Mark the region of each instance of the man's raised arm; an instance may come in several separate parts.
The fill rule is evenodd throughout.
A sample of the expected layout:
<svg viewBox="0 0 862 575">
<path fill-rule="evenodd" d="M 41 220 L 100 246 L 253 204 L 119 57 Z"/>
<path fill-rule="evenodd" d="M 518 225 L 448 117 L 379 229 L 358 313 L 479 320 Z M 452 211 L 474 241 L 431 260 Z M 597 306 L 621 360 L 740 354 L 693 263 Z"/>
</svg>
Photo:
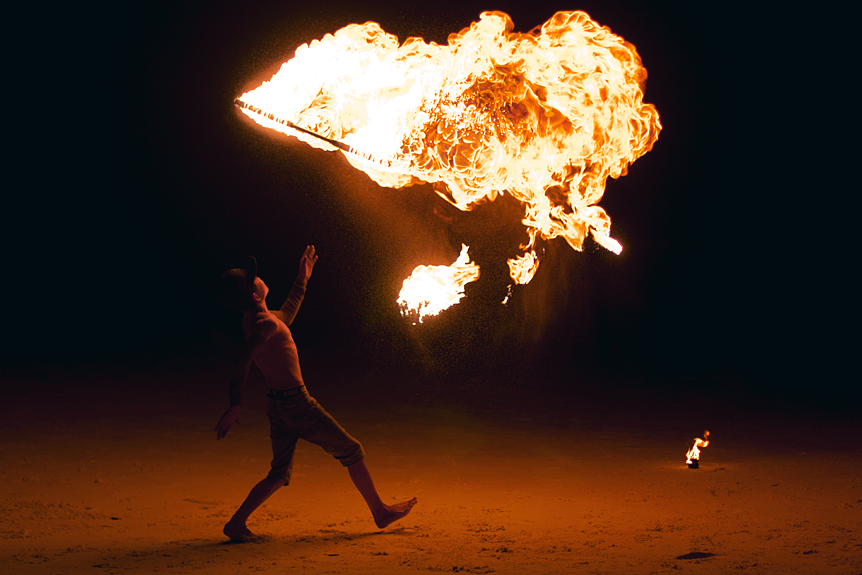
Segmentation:
<svg viewBox="0 0 862 575">
<path fill-rule="evenodd" d="M 277 315 L 286 325 L 290 326 L 295 318 L 304 297 L 307 282 L 311 275 L 314 266 L 318 258 L 315 252 L 314 246 L 307 246 L 300 261 L 298 275 L 286 300 L 278 311 L 273 313 Z"/>
</svg>

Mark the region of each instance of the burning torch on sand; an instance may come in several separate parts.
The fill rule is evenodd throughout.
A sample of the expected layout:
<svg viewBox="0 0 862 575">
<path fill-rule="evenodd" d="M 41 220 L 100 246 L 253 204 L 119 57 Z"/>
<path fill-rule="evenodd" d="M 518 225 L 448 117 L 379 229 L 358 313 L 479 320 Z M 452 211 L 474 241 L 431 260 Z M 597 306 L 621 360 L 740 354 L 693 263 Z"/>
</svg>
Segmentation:
<svg viewBox="0 0 862 575">
<path fill-rule="evenodd" d="M 699 468 L 699 463 L 700 447 L 707 447 L 709 444 L 709 439 L 710 431 L 705 430 L 702 438 L 694 438 L 692 445 L 687 454 L 687 460 L 686 462 L 690 468 L 695 469 Z"/>
</svg>

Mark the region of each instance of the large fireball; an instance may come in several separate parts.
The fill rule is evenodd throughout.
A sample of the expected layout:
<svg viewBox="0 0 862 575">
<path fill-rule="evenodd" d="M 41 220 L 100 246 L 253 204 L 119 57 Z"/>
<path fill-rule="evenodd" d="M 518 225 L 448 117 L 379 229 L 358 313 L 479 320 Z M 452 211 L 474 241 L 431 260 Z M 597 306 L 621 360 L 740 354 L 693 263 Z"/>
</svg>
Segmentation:
<svg viewBox="0 0 862 575">
<path fill-rule="evenodd" d="M 537 239 L 563 238 L 579 251 L 588 233 L 605 248 L 619 254 L 622 246 L 610 237 L 610 218 L 598 204 L 604 192 L 607 178 L 624 176 L 629 165 L 652 148 L 662 128 L 654 105 L 642 103 L 646 72 L 634 47 L 581 12 L 560 12 L 530 33 L 514 33 L 512 20 L 502 12 L 485 12 L 469 27 L 451 36 L 445 46 L 410 37 L 401 44 L 376 23 L 354 24 L 301 47 L 270 81 L 239 97 L 247 114 L 260 124 L 297 137 L 316 147 L 335 149 L 331 145 L 274 120 L 280 118 L 329 139 L 342 142 L 380 161 L 348 153 L 346 158 L 382 186 L 399 188 L 418 182 L 434 183 L 438 193 L 462 211 L 507 192 L 525 206 L 523 219 L 530 241 L 509 262 L 514 281 L 527 284 L 540 264 L 535 249 Z"/>
</svg>

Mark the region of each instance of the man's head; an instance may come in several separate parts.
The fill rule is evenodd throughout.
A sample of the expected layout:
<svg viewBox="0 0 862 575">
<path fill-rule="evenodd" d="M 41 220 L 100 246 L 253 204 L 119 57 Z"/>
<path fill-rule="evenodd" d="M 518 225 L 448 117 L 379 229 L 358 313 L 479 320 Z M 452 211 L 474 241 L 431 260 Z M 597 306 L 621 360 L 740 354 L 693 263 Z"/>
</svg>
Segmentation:
<svg viewBox="0 0 862 575">
<path fill-rule="evenodd" d="M 244 257 L 239 268 L 229 270 L 222 275 L 217 284 L 217 293 L 220 300 L 228 307 L 237 311 L 245 312 L 253 309 L 266 297 L 267 289 L 264 283 L 257 276 L 257 264 L 255 258 L 251 256 Z"/>
</svg>

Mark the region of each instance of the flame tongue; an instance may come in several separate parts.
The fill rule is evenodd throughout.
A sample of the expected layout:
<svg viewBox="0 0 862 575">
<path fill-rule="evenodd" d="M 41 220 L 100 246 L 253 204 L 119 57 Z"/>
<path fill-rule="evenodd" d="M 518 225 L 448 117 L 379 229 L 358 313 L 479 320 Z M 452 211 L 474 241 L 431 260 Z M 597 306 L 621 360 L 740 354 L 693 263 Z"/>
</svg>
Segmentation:
<svg viewBox="0 0 862 575">
<path fill-rule="evenodd" d="M 687 453 L 687 458 L 686 463 L 691 464 L 695 461 L 699 461 L 700 447 L 707 447 L 709 444 L 709 430 L 705 431 L 703 439 L 695 438 L 693 440 L 692 446 Z"/>
</svg>

